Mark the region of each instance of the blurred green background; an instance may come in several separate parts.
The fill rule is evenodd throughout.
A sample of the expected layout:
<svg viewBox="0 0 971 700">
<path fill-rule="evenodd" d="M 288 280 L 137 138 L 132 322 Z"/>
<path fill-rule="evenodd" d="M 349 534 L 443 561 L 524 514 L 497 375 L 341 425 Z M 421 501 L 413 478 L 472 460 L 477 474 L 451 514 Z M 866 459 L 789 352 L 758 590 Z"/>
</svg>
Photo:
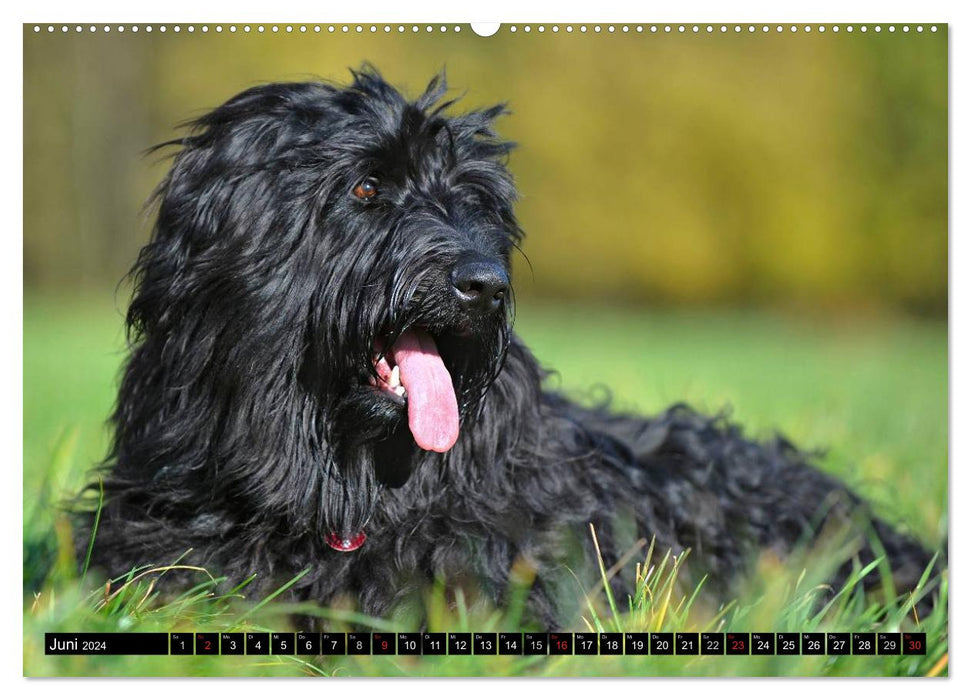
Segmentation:
<svg viewBox="0 0 971 700">
<path fill-rule="evenodd" d="M 523 197 L 517 210 L 527 235 L 523 257 L 516 258 L 517 329 L 544 364 L 558 370 L 551 383 L 583 401 L 611 390 L 618 407 L 653 413 L 680 399 L 712 412 L 730 406 L 749 433 L 763 438 L 778 429 L 806 448 L 827 448 L 821 465 L 845 478 L 885 515 L 936 547 L 947 530 L 947 32 L 854 32 L 685 34 L 603 32 L 509 32 L 481 39 L 464 24 L 459 31 L 378 31 L 321 33 L 241 31 L 154 32 L 48 32 L 24 28 L 24 473 L 25 543 L 25 633 L 28 646 L 45 628 L 90 628 L 91 618 L 52 594 L 62 584 L 42 555 L 55 519 L 51 504 L 74 489 L 107 448 L 109 414 L 124 353 L 122 318 L 129 289 L 117 286 L 149 234 L 151 221 L 141 207 L 168 164 L 142 151 L 177 134 L 174 127 L 260 81 L 322 79 L 342 81 L 366 59 L 413 96 L 444 66 L 459 105 L 471 107 L 507 102 L 513 114 L 498 123 L 502 135 L 521 144 L 509 160 Z M 99 672 L 97 663 L 81 669 L 51 657 L 31 657 L 24 670 L 42 674 Z M 169 672 L 122 666 L 105 673 Z M 899 672 L 875 665 L 866 673 Z"/>
</svg>

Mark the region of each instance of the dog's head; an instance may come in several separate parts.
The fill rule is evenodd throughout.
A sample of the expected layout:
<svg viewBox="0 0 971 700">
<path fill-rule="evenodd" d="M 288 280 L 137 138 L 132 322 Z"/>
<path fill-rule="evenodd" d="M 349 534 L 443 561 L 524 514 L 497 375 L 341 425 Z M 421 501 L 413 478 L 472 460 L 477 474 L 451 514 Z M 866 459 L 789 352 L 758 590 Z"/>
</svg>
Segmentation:
<svg viewBox="0 0 971 700">
<path fill-rule="evenodd" d="M 299 437 L 316 445 L 321 462 L 332 465 L 345 502 L 365 486 L 348 486 L 357 462 L 370 460 L 375 480 L 394 486 L 402 484 L 426 452 L 445 453 L 455 445 L 501 368 L 510 337 L 512 293 L 508 260 L 521 235 L 513 213 L 515 189 L 503 162 L 512 145 L 497 138 L 491 127 L 503 106 L 454 114 L 442 76 L 434 79 L 419 98 L 411 102 L 366 66 L 346 88 L 321 83 L 271 84 L 247 90 L 191 124 L 191 134 L 170 144 L 182 147 L 158 193 L 159 214 L 152 242 L 145 248 L 136 267 L 137 290 L 128 319 L 142 338 L 155 337 L 165 364 L 179 365 L 170 382 L 204 382 L 210 391 L 205 409 L 221 413 L 217 449 L 245 450 L 243 431 L 262 436 L 266 450 L 280 450 Z M 366 516 L 334 501 L 326 514 L 345 534 Z"/>
</svg>

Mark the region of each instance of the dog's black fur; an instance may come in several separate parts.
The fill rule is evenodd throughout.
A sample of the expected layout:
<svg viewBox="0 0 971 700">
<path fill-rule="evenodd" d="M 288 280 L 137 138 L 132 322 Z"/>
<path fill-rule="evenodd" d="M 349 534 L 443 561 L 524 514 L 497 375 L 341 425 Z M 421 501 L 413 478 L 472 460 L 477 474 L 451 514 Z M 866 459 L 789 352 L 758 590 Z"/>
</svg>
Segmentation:
<svg viewBox="0 0 971 700">
<path fill-rule="evenodd" d="M 93 565 L 114 576 L 141 564 L 195 563 L 236 582 L 256 573 L 256 587 L 267 591 L 309 568 L 287 595 L 323 603 L 350 596 L 365 613 L 385 616 L 437 578 L 504 605 L 513 568 L 535 574 L 527 609 L 536 625 L 568 624 L 581 589 L 572 576 L 593 570 L 592 523 L 608 567 L 639 537 L 657 538 L 656 551 L 691 549 L 689 561 L 710 577 L 708 591 L 727 595 L 762 548 L 784 555 L 834 523 L 849 523 L 859 535 L 856 557 L 870 561 L 874 535 L 883 544 L 901 592 L 912 589 L 931 558 L 919 543 L 869 515 L 865 504 L 780 437 L 762 445 L 744 437 L 736 426 L 679 405 L 651 419 L 584 408 L 543 387 L 545 372 L 511 329 L 511 299 L 501 280 L 522 235 L 513 212 L 516 190 L 504 162 L 513 145 L 498 139 L 491 125 L 503 106 L 452 115 L 441 78 L 411 103 L 366 66 L 347 88 L 314 82 L 266 85 L 247 90 L 192 124 L 190 135 L 168 144 L 181 148 L 157 194 L 158 222 L 134 269 L 136 289 L 127 318 L 132 345 L 114 416 L 115 441 L 104 471 L 105 503 L 95 541 Z M 453 382 L 462 422 L 457 442 L 443 454 L 418 448 L 401 401 L 376 387 L 375 351 L 393 346 L 411 328 L 432 336 Z M 482 308 L 465 306 L 452 276 L 457 265 L 472 259 L 500 278 L 494 300 Z M 368 539 L 359 550 L 341 553 L 326 542 L 363 532 Z"/>
</svg>

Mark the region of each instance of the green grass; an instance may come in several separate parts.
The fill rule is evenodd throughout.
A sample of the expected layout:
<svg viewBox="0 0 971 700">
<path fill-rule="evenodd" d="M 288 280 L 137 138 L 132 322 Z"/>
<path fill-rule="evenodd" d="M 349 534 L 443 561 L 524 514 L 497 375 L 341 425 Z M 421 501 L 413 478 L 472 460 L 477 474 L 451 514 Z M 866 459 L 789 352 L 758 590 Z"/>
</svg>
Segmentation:
<svg viewBox="0 0 971 700">
<path fill-rule="evenodd" d="M 110 585 L 80 582 L 68 547 L 69 525 L 57 514 L 56 501 L 81 485 L 85 471 L 104 455 L 108 437 L 105 422 L 111 408 L 124 346 L 119 312 L 105 299 L 27 298 L 24 316 L 24 673 L 30 675 L 839 675 L 946 675 L 947 629 L 946 606 L 939 606 L 930 618 L 916 622 L 907 600 L 880 595 L 862 598 L 845 591 L 821 612 L 817 603 L 829 563 L 820 551 L 782 564 L 766 556 L 760 563 L 750 591 L 713 609 L 672 574 L 682 563 L 668 558 L 664 567 L 639 572 L 634 599 L 612 601 L 600 590 L 575 592 L 585 612 L 583 626 L 595 630 L 847 631 L 917 629 L 927 632 L 929 651 L 925 657 L 719 657 L 482 658 L 343 657 L 335 660 L 285 657 L 45 657 L 40 648 L 44 631 L 163 631 L 286 630 L 294 613 L 322 616 L 344 629 L 399 629 L 396 621 L 364 619 L 346 608 L 330 609 L 249 598 L 244 581 L 229 593 L 215 593 L 219 572 L 198 572 L 198 586 L 173 600 L 160 599 L 152 582 L 165 571 L 138 571 Z M 516 327 L 543 363 L 559 372 L 550 381 L 580 400 L 595 400 L 609 387 L 619 408 L 651 412 L 683 399 L 705 410 L 726 409 L 756 437 L 780 430 L 804 447 L 829 449 L 821 465 L 842 477 L 894 522 L 904 522 L 927 543 L 942 542 L 947 526 L 947 332 L 942 323 L 892 319 L 801 322 L 782 316 L 738 312 L 660 313 L 605 308 L 528 306 L 521 308 Z M 519 610 L 483 610 L 457 597 L 451 606 L 440 588 L 427 592 L 430 627 L 450 631 L 514 630 Z"/>
</svg>

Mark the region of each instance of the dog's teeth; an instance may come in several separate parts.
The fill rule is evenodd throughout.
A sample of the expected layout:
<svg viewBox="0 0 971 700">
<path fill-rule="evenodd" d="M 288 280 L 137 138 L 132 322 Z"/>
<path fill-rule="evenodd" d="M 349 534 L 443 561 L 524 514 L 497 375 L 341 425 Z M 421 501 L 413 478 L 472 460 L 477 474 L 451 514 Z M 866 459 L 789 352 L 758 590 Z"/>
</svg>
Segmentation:
<svg viewBox="0 0 971 700">
<path fill-rule="evenodd" d="M 394 389 L 394 393 L 400 397 L 401 397 L 405 398 L 406 394 L 404 387 L 399 385 L 400 386 L 395 387 Z"/>
<path fill-rule="evenodd" d="M 397 365 L 392 369 L 390 377 L 388 381 L 389 386 L 393 388 L 400 387 L 400 371 Z"/>
</svg>

